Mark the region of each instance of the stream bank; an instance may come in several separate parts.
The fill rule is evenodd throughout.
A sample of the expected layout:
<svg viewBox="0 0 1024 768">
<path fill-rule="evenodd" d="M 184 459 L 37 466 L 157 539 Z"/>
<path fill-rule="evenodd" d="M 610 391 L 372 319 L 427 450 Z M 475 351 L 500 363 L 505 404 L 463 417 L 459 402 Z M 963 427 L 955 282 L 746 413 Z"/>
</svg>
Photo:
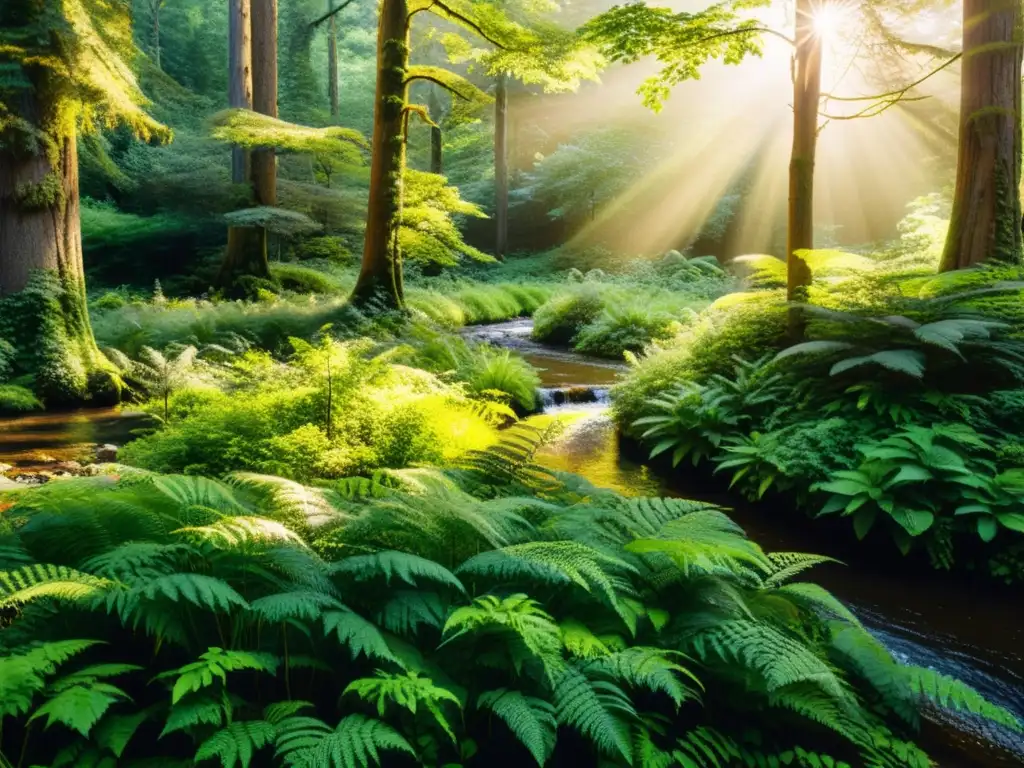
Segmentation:
<svg viewBox="0 0 1024 768">
<path fill-rule="evenodd" d="M 865 552 L 845 565 L 825 565 L 815 568 L 811 577 L 846 603 L 898 659 L 959 678 L 1024 720 L 1024 619 L 1017 600 L 1008 590 L 975 589 L 947 574 L 920 569 L 908 574 L 900 569 L 880 568 Z M 539 345 L 528 338 L 533 324 L 528 319 L 465 330 L 466 337 L 517 350 L 540 370 L 544 411 L 574 416 L 564 435 L 539 453 L 538 460 L 548 467 L 582 475 L 595 484 L 626 494 L 676 496 L 707 501 L 729 508 L 731 517 L 768 551 L 803 551 L 836 556 L 836 541 L 824 538 L 816 526 L 793 524 L 796 517 L 707 486 L 696 474 L 662 477 L 644 462 L 636 446 L 625 444 L 609 414 L 608 389 L 627 367 Z M 922 733 L 921 742 L 943 768 L 1006 768 L 1024 765 L 1024 736 L 973 718 L 936 712 Z M 573 392 L 576 399 L 582 389 L 594 394 L 587 403 L 559 402 L 558 392 Z"/>
</svg>

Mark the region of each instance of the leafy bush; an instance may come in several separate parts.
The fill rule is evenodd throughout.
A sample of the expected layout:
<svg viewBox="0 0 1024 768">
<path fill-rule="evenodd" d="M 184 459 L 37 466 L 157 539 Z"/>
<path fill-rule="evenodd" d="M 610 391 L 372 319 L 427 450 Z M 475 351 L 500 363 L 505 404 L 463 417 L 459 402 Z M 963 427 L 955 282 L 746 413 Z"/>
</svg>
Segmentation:
<svg viewBox="0 0 1024 768">
<path fill-rule="evenodd" d="M 29 412 L 43 409 L 43 404 L 30 390 L 24 387 L 11 384 L 0 384 L 0 414 L 13 414 Z"/>
<path fill-rule="evenodd" d="M 538 309 L 534 315 L 534 324 L 533 337 L 538 340 L 553 344 L 568 345 L 574 340 L 583 327 L 596 320 L 606 306 L 605 302 L 601 294 L 596 288 L 585 287 L 578 290 L 562 293 L 554 297 Z"/>
<path fill-rule="evenodd" d="M 922 705 L 969 712 L 1020 731 L 1015 718 L 956 680 L 899 663 L 828 591 L 793 578 L 824 558 L 790 553 L 766 554 L 716 508 L 680 499 L 626 498 L 588 486 L 581 478 L 551 475 L 531 464 L 538 437 L 520 429 L 496 450 L 472 455 L 452 470 L 406 470 L 311 489 L 273 476 L 236 475 L 226 484 L 200 477 L 145 475 L 74 480 L 23 493 L 0 520 L 20 522 L 0 536 L 0 606 L 11 609 L 0 643 L 0 677 L 6 685 L 0 755 L 22 754 L 30 764 L 138 763 L 151 758 L 166 766 L 217 760 L 223 765 L 368 766 L 402 753 L 421 764 L 670 764 L 675 754 L 691 764 L 769 765 L 812 754 L 817 765 L 925 768 L 929 758 L 906 739 L 918 728 Z M 40 717 L 60 729 L 32 729 Z"/>
<path fill-rule="evenodd" d="M 271 275 L 284 289 L 300 293 L 309 293 L 335 295 L 347 293 L 351 290 L 351 284 L 341 281 L 337 277 L 313 268 L 292 264 L 275 263 L 270 265 Z"/>
<path fill-rule="evenodd" d="M 667 312 L 645 310 L 639 306 L 630 305 L 624 308 L 611 307 L 603 312 L 593 321 L 583 327 L 575 338 L 574 348 L 576 352 L 620 360 L 625 352 L 639 353 L 652 342 L 671 338 L 679 328 L 677 321 Z"/>
<path fill-rule="evenodd" d="M 287 365 L 256 355 L 227 363 L 219 388 L 173 390 L 168 397 L 167 423 L 160 431 L 125 445 L 121 457 L 126 463 L 155 471 L 218 475 L 237 470 L 266 472 L 299 478 L 336 477 L 382 467 L 401 467 L 411 463 L 446 460 L 468 449 L 482 447 L 493 441 L 497 415 L 471 401 L 460 388 L 444 384 L 428 373 L 370 357 L 369 342 L 336 343 L 326 339 L 316 346 L 293 338 L 293 364 Z M 162 398 L 149 408 L 162 414 L 165 402 Z"/>
<path fill-rule="evenodd" d="M 355 257 L 342 238 L 335 236 L 307 237 L 291 247 L 290 254 L 293 259 L 300 260 L 322 260 L 341 265 L 351 265 L 355 263 Z"/>
</svg>

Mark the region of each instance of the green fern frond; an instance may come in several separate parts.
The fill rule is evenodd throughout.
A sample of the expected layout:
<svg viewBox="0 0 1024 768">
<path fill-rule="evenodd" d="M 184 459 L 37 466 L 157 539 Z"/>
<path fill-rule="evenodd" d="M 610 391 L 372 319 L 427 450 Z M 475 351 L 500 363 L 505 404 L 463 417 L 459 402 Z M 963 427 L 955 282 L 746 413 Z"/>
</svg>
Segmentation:
<svg viewBox="0 0 1024 768">
<path fill-rule="evenodd" d="M 782 585 L 795 576 L 810 568 L 823 563 L 843 563 L 830 557 L 811 554 L 797 553 L 769 553 L 767 556 L 773 568 L 772 572 L 764 581 L 765 587 L 776 587 Z"/>
<path fill-rule="evenodd" d="M 832 617 L 841 619 L 855 626 L 860 626 L 860 621 L 850 609 L 827 590 L 814 583 L 804 582 L 796 582 L 787 584 L 776 589 L 775 594 L 782 595 L 791 602 L 806 610 L 810 611 L 825 619 Z"/>
<path fill-rule="evenodd" d="M 325 608 L 344 608 L 342 604 L 331 596 L 316 592 L 305 591 L 275 593 L 252 601 L 248 608 L 262 620 L 276 623 L 291 619 L 314 621 L 319 619 Z"/>
<path fill-rule="evenodd" d="M 249 768 L 255 752 L 273 743 L 276 736 L 276 728 L 265 720 L 233 722 L 214 734 L 200 745 L 195 755 L 196 762 L 217 758 L 221 761 L 222 768 L 233 768 L 236 764 L 243 768 Z"/>
<path fill-rule="evenodd" d="M 1019 733 L 1024 729 L 1017 717 L 1004 708 L 991 703 L 975 690 L 963 682 L 929 669 L 918 667 L 905 667 L 904 672 L 907 683 L 912 692 L 926 699 L 936 706 L 955 711 L 968 712 L 1004 726 Z"/>
<path fill-rule="evenodd" d="M 844 702 L 825 692 L 817 685 L 806 683 L 798 683 L 774 691 L 769 697 L 769 705 L 786 709 L 835 732 L 856 744 L 864 744 L 866 739 L 863 719 L 857 716 L 860 711 L 848 701 Z"/>
<path fill-rule="evenodd" d="M 179 544 L 167 544 L 143 541 L 128 541 L 114 548 L 86 560 L 82 565 L 83 569 L 98 576 L 130 584 L 143 580 L 170 574 L 179 569 L 185 556 L 194 551 L 190 546 Z"/>
<path fill-rule="evenodd" d="M 566 649 L 572 656 L 582 659 L 590 659 L 609 655 L 611 652 L 600 638 L 598 638 L 584 623 L 574 620 L 561 622 L 560 627 L 562 641 Z"/>
<path fill-rule="evenodd" d="M 381 764 L 381 753 L 386 751 L 401 752 L 411 756 L 416 756 L 412 746 L 396 731 L 381 721 L 354 714 L 342 719 L 334 730 L 314 718 L 291 718 L 278 725 L 277 753 L 290 768 L 364 768 Z"/>
<path fill-rule="evenodd" d="M 10 715 L 21 715 L 29 711 L 35 696 L 45 689 L 47 677 L 55 673 L 60 665 L 98 643 L 96 640 L 65 640 L 47 643 L 32 647 L 15 649 L 0 657 L 0 720 Z"/>
<path fill-rule="evenodd" d="M 382 576 L 386 584 L 390 584 L 393 577 L 413 586 L 418 586 L 417 578 L 426 580 L 453 587 L 464 594 L 465 589 L 461 582 L 447 569 L 435 562 L 413 554 L 395 551 L 384 551 L 371 554 L 349 557 L 330 565 L 330 573 L 347 576 L 358 582 Z"/>
<path fill-rule="evenodd" d="M 334 634 L 341 643 L 349 648 L 352 658 L 356 659 L 361 653 L 367 657 L 390 661 L 396 661 L 379 629 L 360 615 L 348 609 L 325 612 L 322 616 L 325 636 Z"/>
<path fill-rule="evenodd" d="M 206 477 L 187 475 L 155 475 L 150 477 L 149 481 L 155 489 L 178 505 L 182 510 L 194 507 L 204 508 L 226 514 L 244 514 L 247 509 L 228 485 Z"/>
<path fill-rule="evenodd" d="M 34 712 L 29 721 L 45 716 L 47 728 L 58 722 L 78 732 L 84 737 L 88 737 L 93 727 L 112 705 L 118 701 L 129 699 L 128 695 L 121 689 L 108 683 L 96 680 L 92 680 L 64 687 L 52 695 Z"/>
<path fill-rule="evenodd" d="M 191 573 L 175 573 L 155 578 L 132 592 L 150 600 L 165 598 L 173 602 L 185 601 L 197 607 L 213 611 L 229 612 L 234 607 L 248 608 L 248 602 L 225 581 L 206 575 Z"/>
<path fill-rule="evenodd" d="M 161 738 L 173 732 L 206 726 L 221 726 L 231 709 L 226 697 L 221 695 L 218 699 L 204 691 L 197 694 L 187 694 L 172 705 L 160 735 Z"/>
<path fill-rule="evenodd" d="M 213 684 L 214 679 L 219 679 L 223 685 L 227 683 L 227 672 L 246 670 L 254 670 L 275 674 L 279 662 L 274 656 L 265 653 L 230 650 L 213 647 L 201 654 L 199 659 L 174 670 L 157 675 L 157 679 L 177 677 L 172 690 L 172 704 L 178 703 L 187 693 L 197 692 Z"/>
<path fill-rule="evenodd" d="M 376 621 L 388 631 L 402 635 L 415 634 L 421 626 L 429 626 L 441 630 L 446 617 L 446 607 L 438 594 L 409 591 L 398 591 L 381 607 L 376 616 Z"/>
<path fill-rule="evenodd" d="M 36 564 L 9 571 L 0 572 L 0 606 L 21 604 L 38 599 L 51 599 L 72 602 L 93 598 L 116 585 L 115 582 L 97 577 L 68 567 L 44 564 Z"/>
<path fill-rule="evenodd" d="M 622 759 L 628 764 L 632 764 L 632 742 L 629 724 L 636 718 L 636 712 L 627 695 L 615 684 L 603 681 L 593 681 L 581 672 L 570 667 L 559 676 L 554 687 L 554 699 L 558 723 L 575 730 L 594 744 L 600 752 Z"/>
<path fill-rule="evenodd" d="M 686 733 L 676 741 L 677 747 L 672 756 L 685 768 L 724 768 L 741 765 L 746 751 L 735 739 L 711 727 L 702 726 Z M 746 766 L 754 766 L 753 762 L 745 761 Z M 766 761 L 757 766 L 774 764 Z"/>
<path fill-rule="evenodd" d="M 544 700 L 525 695 L 519 691 L 502 688 L 481 693 L 477 700 L 477 706 L 482 709 L 488 709 L 498 716 L 535 759 L 538 765 L 543 766 L 554 750 L 556 740 L 557 722 L 554 707 Z"/>
<path fill-rule="evenodd" d="M 738 662 L 751 672 L 756 674 L 767 692 L 771 693 L 800 682 L 811 682 L 836 699 L 846 699 L 850 694 L 832 669 L 811 649 L 767 624 L 748 620 L 730 620 L 712 624 L 693 633 L 689 638 L 689 644 L 700 659 L 706 661 L 716 657 L 726 662 Z"/>
<path fill-rule="evenodd" d="M 673 701 L 677 709 L 686 701 L 699 699 L 699 693 L 704 687 L 698 678 L 689 670 L 671 659 L 686 659 L 684 654 L 656 648 L 632 647 L 625 650 L 591 660 L 585 667 L 587 671 L 604 675 L 627 685 L 665 694 Z"/>
<path fill-rule="evenodd" d="M 305 486 L 300 483 L 280 477 L 244 472 L 236 472 L 229 475 L 227 479 L 229 483 L 265 500 L 266 506 L 274 511 L 275 516 L 287 520 L 300 520 L 312 529 L 330 522 L 338 522 L 346 519 L 350 516 L 340 508 L 334 492 L 327 489 Z"/>
<path fill-rule="evenodd" d="M 453 742 L 457 742 L 455 734 L 441 708 L 444 703 L 451 703 L 461 709 L 461 701 L 454 693 L 433 683 L 431 679 L 419 676 L 416 672 L 411 671 L 400 674 L 392 674 L 377 669 L 375 677 L 355 680 L 345 688 L 343 695 L 353 693 L 364 701 L 375 703 L 379 715 L 384 717 L 389 703 L 393 703 L 415 715 L 420 708 L 425 708 Z"/>
<path fill-rule="evenodd" d="M 250 516 L 236 516 L 224 518 L 210 525 L 194 527 L 183 527 L 173 532 L 196 544 L 207 545 L 219 549 L 235 549 L 254 544 L 285 544 L 302 547 L 306 546 L 303 540 L 294 532 L 278 521 Z"/>
</svg>

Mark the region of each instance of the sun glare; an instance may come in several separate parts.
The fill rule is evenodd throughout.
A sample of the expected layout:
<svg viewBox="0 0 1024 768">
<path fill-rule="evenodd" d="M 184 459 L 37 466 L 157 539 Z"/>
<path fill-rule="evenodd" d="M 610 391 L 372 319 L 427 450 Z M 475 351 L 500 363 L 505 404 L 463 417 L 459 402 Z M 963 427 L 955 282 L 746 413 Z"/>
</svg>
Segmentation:
<svg viewBox="0 0 1024 768">
<path fill-rule="evenodd" d="M 835 3 L 824 3 L 814 13 L 813 21 L 816 34 L 827 43 L 834 43 L 842 35 L 844 25 L 847 21 L 847 9 Z"/>
</svg>

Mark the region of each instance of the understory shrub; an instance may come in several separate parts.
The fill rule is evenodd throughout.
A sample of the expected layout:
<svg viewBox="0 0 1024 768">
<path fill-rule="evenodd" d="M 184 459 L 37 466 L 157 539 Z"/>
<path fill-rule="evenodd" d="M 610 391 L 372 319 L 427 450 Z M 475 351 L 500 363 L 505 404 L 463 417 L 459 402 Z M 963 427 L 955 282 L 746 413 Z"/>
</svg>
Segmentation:
<svg viewBox="0 0 1024 768">
<path fill-rule="evenodd" d="M 488 445 L 495 437 L 494 427 L 502 418 L 495 410 L 470 398 L 461 386 L 444 383 L 426 371 L 390 363 L 383 357 L 372 357 L 370 341 L 339 343 L 324 339 L 317 346 L 294 338 L 291 364 L 278 363 L 264 353 L 248 353 L 205 379 L 169 394 L 167 421 L 159 431 L 125 445 L 121 457 L 126 463 L 153 471 L 219 475 L 240 469 L 300 478 L 337 477 L 382 467 L 402 467 L 412 463 L 445 461 L 464 451 Z M 147 408 L 159 416 L 163 413 L 164 402 L 158 399 Z"/>
<path fill-rule="evenodd" d="M 43 405 L 30 389 L 12 384 L 0 384 L 0 415 L 24 413 L 43 409 Z"/>
<path fill-rule="evenodd" d="M 783 346 L 786 310 L 771 292 L 721 300 L 662 350 L 641 360 L 627 381 L 614 390 L 616 414 L 622 427 L 650 445 L 652 455 L 670 453 L 675 464 L 688 456 L 695 465 L 705 462 L 750 498 L 762 498 L 770 489 L 790 493 L 809 514 L 846 516 L 860 539 L 879 529 L 905 554 L 921 548 L 936 567 L 981 566 L 1006 579 L 1008 559 L 999 553 L 1019 548 L 1023 530 L 1024 450 L 1024 399 L 1019 395 L 1024 381 L 1024 318 L 1005 310 L 996 318 L 985 311 L 1009 295 L 1019 303 L 1024 285 L 1019 269 L 983 268 L 935 278 L 884 272 L 814 285 L 810 303 L 794 308 L 806 318 L 806 340 L 750 363 L 735 352 L 758 353 Z M 734 371 L 722 374 L 723 352 L 733 352 Z M 770 313 L 750 311 L 772 300 Z"/>
<path fill-rule="evenodd" d="M 362 768 L 373 765 L 643 765 L 925 768 L 932 763 L 912 741 L 925 706 L 971 713 L 1018 732 L 1018 720 L 954 678 L 900 663 L 832 594 L 798 576 L 828 558 L 794 553 L 765 553 L 716 507 L 681 499 L 627 498 L 593 487 L 579 477 L 546 472 L 531 462 L 539 436 L 521 427 L 493 450 L 471 454 L 449 469 L 399 470 L 309 487 L 275 477 L 237 473 L 225 481 L 141 473 L 72 480 L 22 492 L 0 516 L 0 601 L 6 623 L 1 638 L 0 760 L 34 765 L 289 766 L 293 768 Z"/>
</svg>

